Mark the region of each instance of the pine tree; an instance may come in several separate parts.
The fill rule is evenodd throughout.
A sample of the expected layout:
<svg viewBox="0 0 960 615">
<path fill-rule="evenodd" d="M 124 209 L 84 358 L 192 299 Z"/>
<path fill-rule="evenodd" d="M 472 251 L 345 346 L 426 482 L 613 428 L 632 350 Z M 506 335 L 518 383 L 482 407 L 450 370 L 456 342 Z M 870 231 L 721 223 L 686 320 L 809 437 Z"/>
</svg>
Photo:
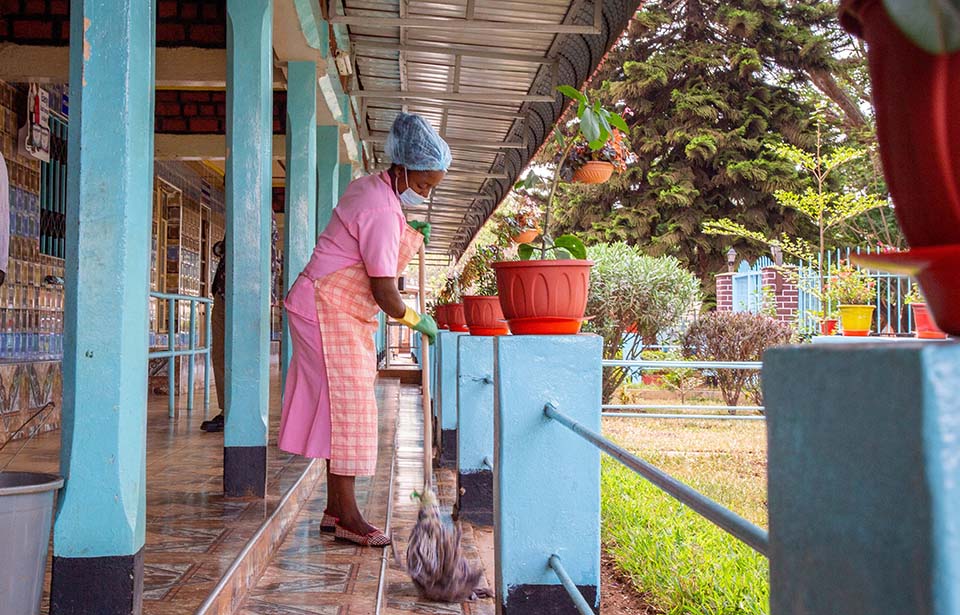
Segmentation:
<svg viewBox="0 0 960 615">
<path fill-rule="evenodd" d="M 724 269 L 726 251 L 733 243 L 741 255 L 749 257 L 766 251 L 754 243 L 703 234 L 702 221 L 722 218 L 778 236 L 783 233 L 814 240 L 814 228 L 774 199 L 776 191 L 801 189 L 796 167 L 768 147 L 783 142 L 805 149 L 814 146 L 816 101 L 809 95 L 814 86 L 833 102 L 838 121 L 852 130 L 870 126 L 856 97 L 834 77 L 841 70 L 838 48 L 851 40 L 836 25 L 836 5 L 814 0 L 651 0 L 638 12 L 620 43 L 610 52 L 601 75 L 600 95 L 610 104 L 620 104 L 631 127 L 630 142 L 639 160 L 625 172 L 600 186 L 567 185 L 564 193 L 566 206 L 557 214 L 562 230 L 600 241 L 627 241 L 654 255 L 673 254 L 691 268 L 710 289 L 714 274 Z"/>
</svg>

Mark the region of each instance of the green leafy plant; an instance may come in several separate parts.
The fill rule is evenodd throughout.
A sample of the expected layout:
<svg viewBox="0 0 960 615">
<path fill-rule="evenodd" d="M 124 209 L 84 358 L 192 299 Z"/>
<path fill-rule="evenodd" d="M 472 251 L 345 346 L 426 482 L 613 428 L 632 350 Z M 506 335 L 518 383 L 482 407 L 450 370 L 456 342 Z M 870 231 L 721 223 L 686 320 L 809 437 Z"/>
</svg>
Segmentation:
<svg viewBox="0 0 960 615">
<path fill-rule="evenodd" d="M 838 305 L 866 305 L 871 303 L 875 296 L 875 281 L 868 275 L 858 268 L 848 265 L 842 265 L 835 268 L 831 273 L 826 285 L 827 293 L 837 301 Z"/>
<path fill-rule="evenodd" d="M 583 240 L 569 233 L 553 239 L 550 233 L 551 210 L 567 159 L 578 143 L 585 141 L 590 152 L 601 151 L 614 137 L 615 129 L 628 133 L 630 129 L 621 115 L 604 107 L 600 100 L 591 101 L 586 95 L 571 86 L 561 85 L 556 90 L 577 103 L 577 122 L 572 134 L 568 135 L 558 126 L 554 128 L 554 141 L 559 154 L 556 159 L 544 210 L 542 235 L 537 239 L 538 247 L 534 244 L 522 244 L 517 253 L 522 260 L 530 260 L 539 250 L 539 257 L 542 261 L 550 256 L 559 259 L 586 259 L 587 251 Z M 536 173 L 528 172 L 524 179 L 517 183 L 515 189 L 529 191 L 543 186 L 544 180 Z"/>
<path fill-rule="evenodd" d="M 587 306 L 587 313 L 593 317 L 583 328 L 601 336 L 604 343 L 604 359 L 636 360 L 647 346 L 657 343 L 657 338 L 662 332 L 682 326 L 689 314 L 698 312 L 701 299 L 700 285 L 696 276 L 686 270 L 677 259 L 671 256 L 655 257 L 644 255 L 639 248 L 620 242 L 609 244 L 602 243 L 591 246 L 591 257 L 595 264 L 591 272 Z M 615 368 L 605 368 L 603 399 L 609 400 L 626 379 L 630 370 Z"/>
<path fill-rule="evenodd" d="M 922 294 L 917 284 L 911 284 L 909 291 L 904 297 L 904 303 L 907 305 L 920 304 L 925 303 L 925 299 Z"/>
<path fill-rule="evenodd" d="M 713 312 L 703 316 L 692 324 L 683 341 L 684 355 L 712 361 L 760 361 L 765 350 L 770 347 L 789 343 L 793 338 L 793 331 L 789 324 L 775 320 L 767 316 L 745 312 Z M 737 406 L 744 388 L 756 375 L 755 370 L 737 369 L 718 369 L 716 377 L 726 405 L 733 407 Z"/>
<path fill-rule="evenodd" d="M 492 267 L 492 263 L 503 259 L 503 249 L 495 245 L 477 247 L 474 252 L 467 260 L 461 272 L 460 284 L 467 294 L 483 296 L 496 296 L 498 291 L 495 272 Z"/>
</svg>

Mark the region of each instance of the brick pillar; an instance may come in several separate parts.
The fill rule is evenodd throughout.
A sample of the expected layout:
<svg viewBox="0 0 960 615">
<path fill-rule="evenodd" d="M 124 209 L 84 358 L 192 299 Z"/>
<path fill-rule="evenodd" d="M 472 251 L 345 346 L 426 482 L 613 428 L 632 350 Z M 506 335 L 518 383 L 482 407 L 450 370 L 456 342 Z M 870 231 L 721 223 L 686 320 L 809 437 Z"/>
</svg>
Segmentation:
<svg viewBox="0 0 960 615">
<path fill-rule="evenodd" d="M 732 273 L 716 274 L 717 311 L 726 312 L 733 312 L 733 276 L 736 274 Z"/>
<path fill-rule="evenodd" d="M 794 319 L 798 310 L 799 292 L 796 282 L 785 267 L 767 267 L 762 269 L 762 288 L 771 289 L 775 298 L 776 311 L 778 320 L 788 322 Z"/>
</svg>

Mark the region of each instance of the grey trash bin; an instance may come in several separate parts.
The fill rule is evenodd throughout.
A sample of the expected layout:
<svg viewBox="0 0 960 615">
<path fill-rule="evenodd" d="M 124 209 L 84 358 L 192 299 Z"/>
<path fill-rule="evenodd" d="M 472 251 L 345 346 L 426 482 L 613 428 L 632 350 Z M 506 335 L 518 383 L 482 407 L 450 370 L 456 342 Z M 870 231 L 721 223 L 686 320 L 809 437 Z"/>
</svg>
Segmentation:
<svg viewBox="0 0 960 615">
<path fill-rule="evenodd" d="M 39 615 L 49 546 L 52 516 L 56 492 L 63 484 L 63 479 L 57 475 L 23 472 L 0 472 L 0 597 L 0 615 Z"/>
</svg>

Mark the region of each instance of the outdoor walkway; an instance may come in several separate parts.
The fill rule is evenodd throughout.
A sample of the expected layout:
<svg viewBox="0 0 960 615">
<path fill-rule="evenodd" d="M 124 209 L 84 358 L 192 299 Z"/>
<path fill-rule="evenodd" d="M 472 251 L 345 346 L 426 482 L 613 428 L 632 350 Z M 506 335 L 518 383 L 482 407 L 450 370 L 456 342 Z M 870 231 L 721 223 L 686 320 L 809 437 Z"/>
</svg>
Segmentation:
<svg viewBox="0 0 960 615">
<path fill-rule="evenodd" d="M 462 605 L 439 604 L 421 600 L 403 569 L 398 567 L 392 549 L 359 548 L 320 533 L 319 527 L 325 503 L 325 488 L 319 485 L 259 583 L 240 611 L 243 615 L 359 615 L 381 613 L 392 615 L 413 614 L 426 615 L 439 614 L 492 615 L 495 611 L 494 601 L 490 599 Z M 402 566 L 407 538 L 416 520 L 419 505 L 409 496 L 423 487 L 422 454 L 422 414 L 418 386 L 397 386 L 396 380 L 381 382 L 379 398 L 381 402 L 380 452 L 376 476 L 357 482 L 358 500 L 368 520 L 379 527 L 389 529 L 397 547 L 397 554 Z M 488 587 L 493 585 L 493 531 L 464 524 L 464 551 L 471 559 L 486 566 Z M 447 470 L 439 476 L 441 497 L 448 513 L 455 496 L 454 472 Z M 393 477 L 392 507 L 388 508 L 391 473 Z"/>
<path fill-rule="evenodd" d="M 184 615 L 202 612 L 268 615 L 305 614 L 367 615 L 376 613 L 378 595 L 382 598 L 380 613 L 399 614 L 462 613 L 466 615 L 495 613 L 492 599 L 469 605 L 442 605 L 420 602 L 406 574 L 394 565 L 392 550 L 362 549 L 319 533 L 319 523 L 326 500 L 322 466 L 278 451 L 275 444 L 279 418 L 279 381 L 275 374 L 271 398 L 271 433 L 268 451 L 268 498 L 227 499 L 222 496 L 222 434 L 201 433 L 202 408 L 189 417 L 184 410 L 174 419 L 167 418 L 166 396 L 151 396 L 148 409 L 147 452 L 147 527 L 145 553 L 144 610 L 145 615 Z M 358 498 L 370 522 L 386 528 L 392 474 L 394 486 L 391 525 L 401 562 L 407 536 L 415 521 L 418 508 L 409 495 L 422 487 L 422 438 L 419 387 L 401 386 L 397 380 L 381 379 L 376 393 L 381 407 L 380 454 L 376 476 L 358 481 Z M 259 537 L 258 549 L 248 549 L 254 564 L 232 576 L 243 578 L 233 584 L 255 586 L 241 608 L 214 606 L 203 612 L 198 610 L 251 541 Z M 60 431 L 39 435 L 25 448 L 8 469 L 58 472 Z M 464 547 L 473 558 L 483 557 L 489 586 L 493 583 L 493 530 L 476 530 L 464 525 Z M 443 500 L 448 510 L 454 499 L 454 474 L 447 470 L 438 477 Z M 283 515 L 274 515 L 284 496 L 296 483 L 301 495 L 290 499 Z M 18 447 L 18 442 L 0 453 L 0 467 Z M 221 602 L 228 605 L 239 602 L 228 587 Z M 262 577 L 260 560 L 270 562 Z M 290 527 L 288 535 L 269 536 Z M 384 557 L 391 564 L 383 571 Z"/>
</svg>

